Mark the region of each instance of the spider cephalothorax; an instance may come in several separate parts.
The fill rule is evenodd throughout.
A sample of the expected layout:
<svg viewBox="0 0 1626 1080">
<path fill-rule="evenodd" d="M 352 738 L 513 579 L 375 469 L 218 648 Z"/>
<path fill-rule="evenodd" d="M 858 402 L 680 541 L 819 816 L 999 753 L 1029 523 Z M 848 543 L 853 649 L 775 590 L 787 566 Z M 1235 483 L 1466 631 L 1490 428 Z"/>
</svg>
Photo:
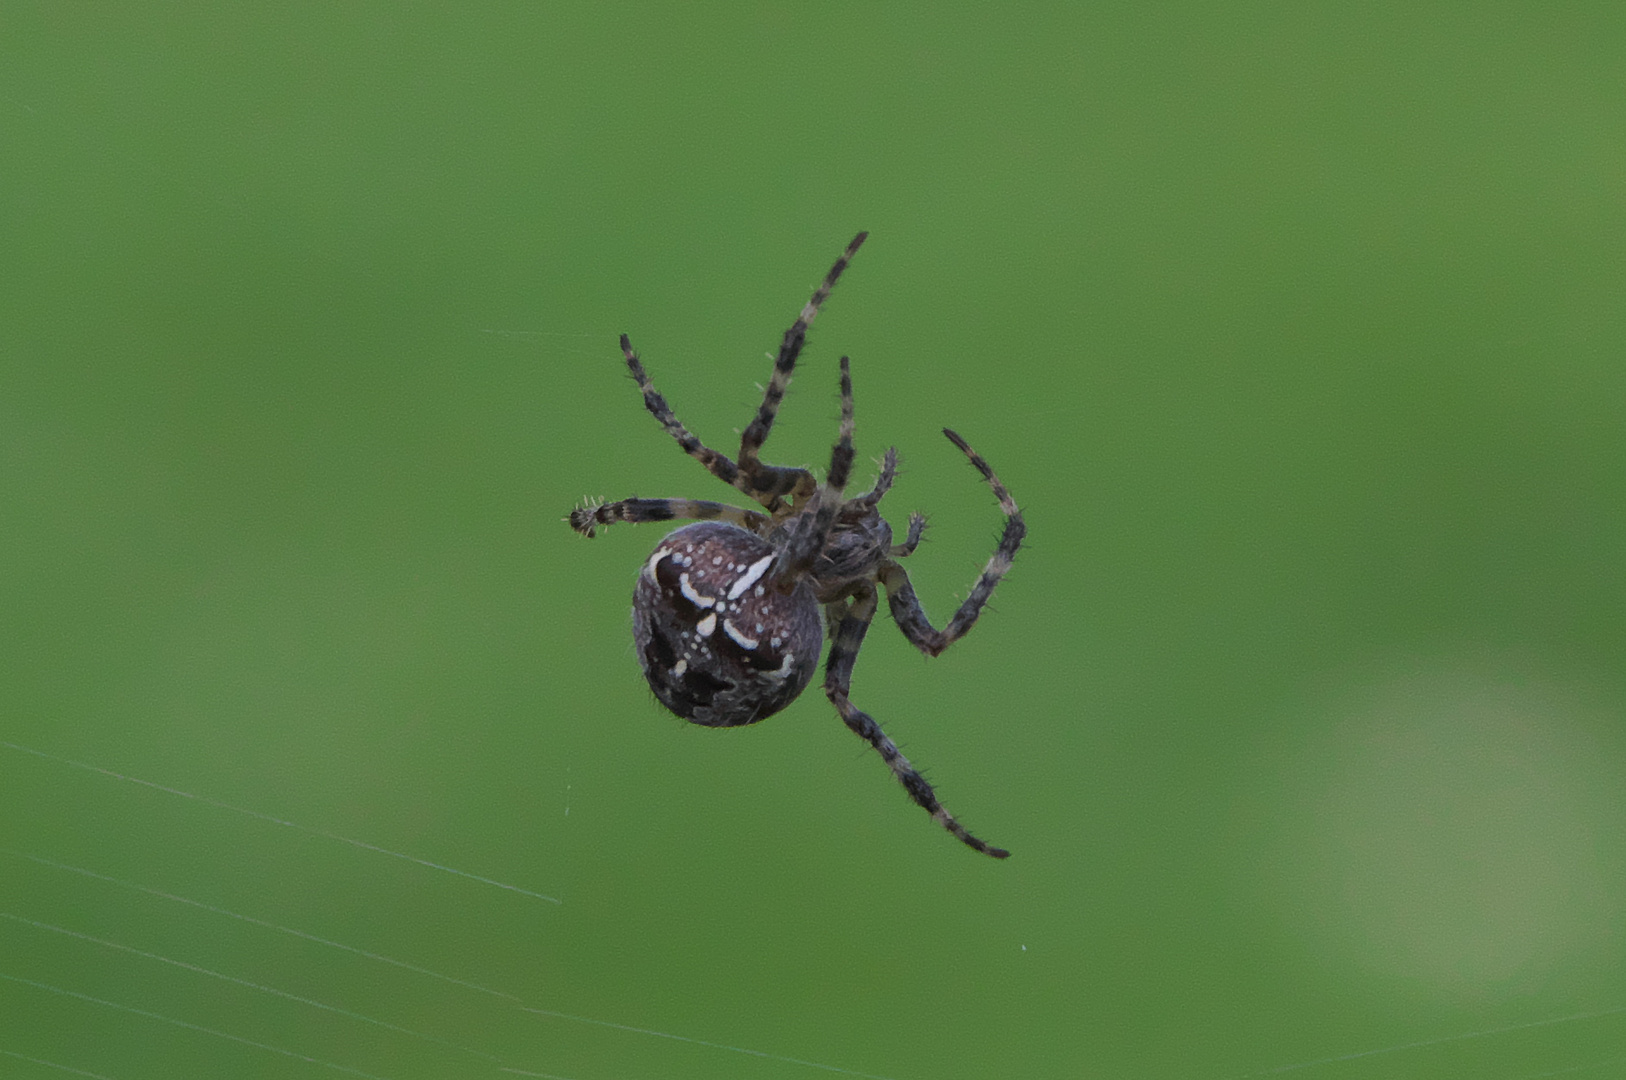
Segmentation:
<svg viewBox="0 0 1626 1080">
<path fill-rule="evenodd" d="M 752 724 L 789 705 L 812 680 L 824 634 L 820 612 L 832 639 L 823 690 L 850 729 L 875 747 L 914 800 L 964 843 L 998 859 L 1010 854 L 973 837 L 942 806 L 931 787 L 869 715 L 854 707 L 848 697 L 854 663 L 884 587 L 893 618 L 907 639 L 928 656 L 936 656 L 969 630 L 1011 563 L 1026 530 L 1019 509 L 986 462 L 952 430 L 943 430 L 990 484 L 1007 520 L 995 554 L 944 631 L 932 628 L 898 559 L 913 553 L 924 530 L 924 517 L 912 514 L 904 542 L 897 545 L 877 506 L 896 477 L 897 453 L 888 449 L 873 490 L 849 499 L 843 496 L 853 463 L 853 400 L 848 357 L 840 358 L 841 424 L 828 475 L 821 486 L 807 469 L 768 465 L 758 460 L 804 342 L 806 330 L 867 234 L 855 236 L 784 337 L 762 405 L 743 434 L 737 463 L 700 443 L 678 420 L 652 385 L 625 334 L 619 344 L 647 407 L 684 449 L 717 476 L 762 504 L 761 512 L 709 501 L 635 498 L 574 510 L 569 518 L 572 528 L 589 537 L 609 523 L 700 519 L 667 535 L 645 562 L 634 591 L 633 624 L 639 662 L 656 697 L 678 716 L 700 725 L 725 727 Z"/>
</svg>

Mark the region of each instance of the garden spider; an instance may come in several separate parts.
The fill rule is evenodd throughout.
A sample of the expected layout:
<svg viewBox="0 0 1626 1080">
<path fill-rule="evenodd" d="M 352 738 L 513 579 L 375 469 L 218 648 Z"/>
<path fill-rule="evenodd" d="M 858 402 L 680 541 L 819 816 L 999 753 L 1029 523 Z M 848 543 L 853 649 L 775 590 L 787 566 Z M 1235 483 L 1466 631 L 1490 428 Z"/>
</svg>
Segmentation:
<svg viewBox="0 0 1626 1080">
<path fill-rule="evenodd" d="M 953 430 L 943 431 L 987 480 L 1007 518 L 1003 535 L 980 577 L 945 629 L 932 628 L 898 559 L 916 550 L 926 519 L 912 513 L 904 542 L 897 545 L 876 507 L 896 478 L 897 449 L 886 451 L 874 489 L 850 499 L 843 496 L 854 459 L 852 390 L 847 356 L 840 358 L 841 422 L 828 473 L 821 487 L 807 469 L 768 465 L 759 460 L 810 325 L 867 233 L 854 237 L 784 336 L 762 404 L 743 434 L 737 462 L 704 445 L 681 424 L 651 382 L 625 334 L 619 344 L 648 409 L 685 450 L 716 476 L 762 504 L 763 512 L 700 500 L 633 498 L 575 509 L 568 518 L 573 529 L 588 537 L 609 523 L 697 519 L 662 539 L 639 573 L 633 604 L 634 636 L 640 665 L 656 697 L 676 715 L 699 725 L 727 727 L 756 723 L 790 704 L 812 680 L 822 643 L 821 606 L 832 638 L 823 689 L 847 726 L 876 749 L 914 801 L 964 844 L 998 859 L 1010 854 L 971 835 L 939 802 L 931 785 L 905 758 L 873 718 L 850 703 L 849 692 L 855 659 L 877 609 L 877 585 L 885 589 L 892 616 L 907 639 L 928 656 L 936 656 L 969 630 L 1010 565 L 1026 530 L 1019 509 L 987 463 Z"/>
</svg>

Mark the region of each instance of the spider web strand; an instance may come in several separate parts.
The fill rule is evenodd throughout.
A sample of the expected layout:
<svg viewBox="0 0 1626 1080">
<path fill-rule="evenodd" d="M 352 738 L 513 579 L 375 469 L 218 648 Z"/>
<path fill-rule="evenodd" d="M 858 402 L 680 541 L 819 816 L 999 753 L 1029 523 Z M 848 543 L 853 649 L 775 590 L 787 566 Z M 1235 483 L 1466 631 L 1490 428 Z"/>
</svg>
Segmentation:
<svg viewBox="0 0 1626 1080">
<path fill-rule="evenodd" d="M 891 1078 L 797 1058 L 650 1029 L 529 1006 L 518 996 L 421 967 L 387 956 L 189 898 L 154 889 L 97 872 L 11 849 L 0 850 L 13 856 L 238 920 L 419 974 L 509 1002 L 528 1013 L 669 1039 L 775 1061 L 808 1067 L 867 1080 L 894 1080 Z M 518 1069 L 504 1068 L 520 1075 L 551 1076 L 545 1073 L 528 1073 Z"/>
<path fill-rule="evenodd" d="M 1357 1060 L 1364 1058 L 1525 1030 L 1622 1014 L 1626 1012 L 1626 1005 L 1613 1008 L 1509 1025 L 1500 1027 L 1423 1040 L 1281 1066 L 1242 1075 L 1238 1080 L 1249 1080 L 1254 1077 L 1272 1076 L 1322 1065 Z"/>
<path fill-rule="evenodd" d="M 104 1075 L 75 1068 L 58 1063 L 32 1057 L 0 1048 L 0 1054 L 9 1057 L 79 1076 L 87 1077 L 93 1080 L 112 1080 Z"/>
<path fill-rule="evenodd" d="M 0 746 L 184 798 L 312 835 L 415 864 L 487 885 L 556 904 L 563 904 L 558 898 L 438 863 L 238 806 L 68 758 L 52 754 L 9 741 L 0 740 Z"/>
<path fill-rule="evenodd" d="M 323 946 L 342 950 L 361 957 L 519 1004 L 524 1001 L 516 996 L 415 965 L 384 955 L 186 897 L 164 892 L 93 871 L 22 852 L 0 849 L 11 855 L 61 870 L 77 874 L 163 899 L 182 904 L 282 933 Z"/>
<path fill-rule="evenodd" d="M 528 1006 L 521 1006 L 523 1011 L 544 1016 L 664 1038 L 770 1060 L 782 1062 L 870 1080 L 893 1080 L 891 1078 L 865 1073 L 836 1066 L 799 1059 L 670 1033 Z"/>
<path fill-rule="evenodd" d="M 263 1043 L 182 1020 L 33 980 L 1 972 L 0 979 L 56 994 L 100 1005 L 230 1041 L 370 1080 L 389 1080 L 383 1077 L 340 1064 L 312 1057 L 270 1044 Z"/>
<path fill-rule="evenodd" d="M 0 911 L 1 918 L 173 966 L 197 974 L 216 979 L 428 1042 L 503 1065 L 501 1058 L 428 1034 L 403 1027 L 359 1013 L 162 955 L 50 924 L 30 919 L 8 912 Z"/>
</svg>

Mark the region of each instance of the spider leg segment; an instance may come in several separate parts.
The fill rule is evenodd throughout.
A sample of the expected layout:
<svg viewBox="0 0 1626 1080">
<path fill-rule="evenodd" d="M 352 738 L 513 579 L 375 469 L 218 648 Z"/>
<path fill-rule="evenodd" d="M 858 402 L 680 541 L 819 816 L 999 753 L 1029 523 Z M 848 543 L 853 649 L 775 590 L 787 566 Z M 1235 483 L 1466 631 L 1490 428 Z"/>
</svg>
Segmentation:
<svg viewBox="0 0 1626 1080">
<path fill-rule="evenodd" d="M 767 515 L 721 503 L 701 500 L 630 498 L 625 500 L 594 506 L 583 506 L 572 511 L 569 518 L 572 529 L 589 538 L 593 538 L 596 529 L 618 521 L 634 523 L 677 520 L 723 520 L 759 534 L 770 524 Z"/>
<path fill-rule="evenodd" d="M 892 545 L 889 551 L 890 556 L 898 558 L 910 556 L 918 546 L 922 538 L 927 522 L 925 515 L 919 512 L 914 512 L 910 515 L 906 539 L 900 544 Z"/>
<path fill-rule="evenodd" d="M 677 419 L 663 397 L 653 386 L 637 354 L 633 351 L 628 336 L 624 334 L 620 336 L 620 344 L 629 370 L 641 391 L 646 408 L 674 438 L 686 453 L 698 460 L 717 478 L 749 494 L 753 494 L 753 489 L 744 479 L 736 463 L 723 454 L 704 445 Z"/>
<path fill-rule="evenodd" d="M 872 490 L 854 498 L 853 503 L 868 509 L 874 509 L 893 484 L 897 474 L 898 454 L 896 447 L 889 447 L 884 456 L 875 485 Z"/>
<path fill-rule="evenodd" d="M 824 484 L 815 494 L 806 512 L 798 520 L 796 530 L 784 548 L 779 551 L 768 573 L 769 579 L 793 584 L 809 570 L 825 545 L 843 501 L 842 494 L 849 479 L 855 455 L 853 443 L 854 419 L 853 400 L 849 358 L 840 357 L 842 418 L 838 438 L 832 450 L 831 465 Z"/>
<path fill-rule="evenodd" d="M 827 635 L 830 639 L 834 640 L 850 607 L 850 597 L 824 605 L 824 616 Z"/>
<path fill-rule="evenodd" d="M 890 561 L 882 565 L 879 577 L 887 592 L 889 607 L 895 621 L 908 640 L 928 656 L 937 656 L 971 629 L 994 590 L 1008 570 L 1025 534 L 1025 524 L 1013 499 L 987 463 L 955 431 L 944 429 L 945 435 L 968 456 L 971 462 L 990 484 L 1007 518 L 1003 534 L 993 555 L 967 597 L 944 630 L 938 631 L 932 627 L 919 602 L 906 573 L 900 565 Z M 910 536 L 916 535 L 912 518 Z"/>
<path fill-rule="evenodd" d="M 790 495 L 796 502 L 811 494 L 811 479 L 805 471 L 765 465 L 757 456 L 770 432 L 804 343 L 807 330 L 852 258 L 867 237 L 867 232 L 859 232 L 835 263 L 791 327 L 785 332 L 762 403 L 752 421 L 742 434 L 739 462 L 739 469 L 754 481 L 758 497 L 773 510 L 779 496 Z"/>
<path fill-rule="evenodd" d="M 911 764 L 871 716 L 854 706 L 849 699 L 851 676 L 858 652 L 877 608 L 877 597 L 874 588 L 867 588 L 854 596 L 836 631 L 826 665 L 825 692 L 847 726 L 876 749 L 913 800 L 930 814 L 932 818 L 968 846 L 991 857 L 1002 859 L 1009 857 L 1009 851 L 989 845 L 966 830 L 939 801 L 931 785 Z"/>
</svg>

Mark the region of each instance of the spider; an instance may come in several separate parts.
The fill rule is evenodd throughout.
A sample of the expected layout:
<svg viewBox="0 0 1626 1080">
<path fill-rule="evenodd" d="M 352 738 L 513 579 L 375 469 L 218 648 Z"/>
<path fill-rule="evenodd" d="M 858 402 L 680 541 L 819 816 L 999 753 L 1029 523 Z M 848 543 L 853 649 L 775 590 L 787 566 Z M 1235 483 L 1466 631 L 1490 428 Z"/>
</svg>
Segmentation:
<svg viewBox="0 0 1626 1080">
<path fill-rule="evenodd" d="M 743 434 L 737 462 L 704 445 L 682 424 L 652 385 L 626 334 L 619 345 L 648 410 L 687 452 L 717 477 L 762 504 L 759 512 L 712 501 L 638 498 L 576 508 L 568 518 L 573 529 L 587 537 L 613 522 L 695 521 L 668 534 L 644 563 L 635 586 L 632 614 L 638 661 L 656 698 L 679 717 L 702 726 L 731 727 L 756 723 L 789 705 L 814 676 L 827 624 L 831 640 L 823 690 L 848 727 L 875 748 L 913 800 L 963 843 L 996 859 L 1010 854 L 973 836 L 942 806 L 929 782 L 909 762 L 871 716 L 854 706 L 848 696 L 856 657 L 877 609 L 877 587 L 884 588 L 894 620 L 906 638 L 927 656 L 936 656 L 969 631 L 1012 561 L 1026 532 L 1019 508 L 985 460 L 951 429 L 943 432 L 989 483 L 1007 519 L 998 546 L 970 593 L 943 631 L 931 625 L 900 562 L 920 544 L 926 518 L 912 513 L 904 541 L 898 545 L 876 507 L 897 476 L 897 448 L 886 450 L 874 488 L 852 498 L 843 496 L 854 460 L 853 398 L 848 356 L 840 357 L 841 422 L 823 485 L 806 469 L 765 464 L 757 456 L 769 434 L 811 323 L 868 233 L 860 232 L 845 249 L 784 336 L 761 406 Z"/>
</svg>

